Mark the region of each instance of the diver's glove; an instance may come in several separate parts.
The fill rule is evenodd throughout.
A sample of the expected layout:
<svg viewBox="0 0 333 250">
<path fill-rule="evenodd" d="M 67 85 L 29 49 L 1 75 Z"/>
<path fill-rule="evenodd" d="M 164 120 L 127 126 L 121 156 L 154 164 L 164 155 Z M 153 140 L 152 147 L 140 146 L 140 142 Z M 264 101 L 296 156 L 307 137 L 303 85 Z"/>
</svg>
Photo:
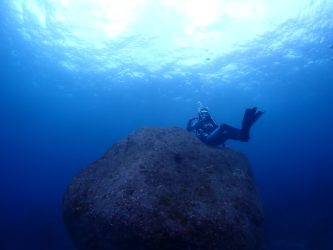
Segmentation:
<svg viewBox="0 0 333 250">
<path fill-rule="evenodd" d="M 199 118 L 198 117 L 193 117 L 189 119 L 187 125 L 187 131 L 191 131 L 195 128 L 194 127 L 192 123 L 196 120 Z"/>
</svg>

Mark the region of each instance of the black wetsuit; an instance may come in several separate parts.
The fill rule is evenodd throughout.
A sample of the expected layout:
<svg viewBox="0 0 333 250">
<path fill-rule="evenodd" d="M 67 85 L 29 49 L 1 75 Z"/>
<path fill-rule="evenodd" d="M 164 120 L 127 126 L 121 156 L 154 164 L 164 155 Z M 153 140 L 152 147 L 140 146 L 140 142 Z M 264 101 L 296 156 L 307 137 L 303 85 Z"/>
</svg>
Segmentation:
<svg viewBox="0 0 333 250">
<path fill-rule="evenodd" d="M 191 132 L 194 132 L 197 137 L 201 140 L 206 143 L 207 138 L 214 130 L 218 128 L 218 126 L 215 122 L 211 117 L 207 117 L 209 118 L 202 120 L 198 118 L 193 118 L 189 120 L 187 126 L 187 130 Z"/>
<path fill-rule="evenodd" d="M 246 143 L 249 139 L 249 133 L 251 127 L 254 123 L 264 112 L 258 111 L 257 112 L 257 108 L 252 108 L 250 109 L 246 109 L 244 115 L 241 129 L 236 128 L 229 125 L 225 124 L 218 126 L 213 119 L 209 116 L 204 119 L 197 118 L 193 118 L 189 120 L 187 126 L 187 130 L 195 133 L 198 138 L 206 144 L 211 146 L 224 145 L 225 141 L 229 139 L 238 140 Z"/>
<path fill-rule="evenodd" d="M 204 120 L 197 118 L 189 120 L 187 126 L 187 130 L 195 133 L 198 138 L 206 144 L 209 145 L 215 146 L 224 144 L 226 140 L 231 139 L 245 141 L 247 141 L 244 134 L 241 129 L 238 129 L 226 124 L 221 124 L 223 125 L 218 126 L 211 117 Z"/>
</svg>

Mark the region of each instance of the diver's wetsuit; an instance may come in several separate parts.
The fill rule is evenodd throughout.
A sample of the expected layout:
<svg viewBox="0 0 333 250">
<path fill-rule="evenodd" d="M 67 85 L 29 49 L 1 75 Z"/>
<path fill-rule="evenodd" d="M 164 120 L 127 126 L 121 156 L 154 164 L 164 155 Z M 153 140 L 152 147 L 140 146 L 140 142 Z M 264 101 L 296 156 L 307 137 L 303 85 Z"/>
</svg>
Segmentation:
<svg viewBox="0 0 333 250">
<path fill-rule="evenodd" d="M 197 118 L 193 118 L 189 120 L 187 126 L 187 130 L 191 132 L 195 132 L 196 136 L 207 145 L 215 146 L 224 144 L 226 140 L 230 139 L 237 140 L 244 142 L 247 142 L 249 139 L 249 133 L 250 129 L 253 124 L 264 112 L 259 111 L 257 112 L 255 107 L 251 109 L 246 109 L 243 119 L 242 125 L 242 129 L 239 129 L 226 124 L 221 124 L 223 125 L 218 126 L 213 119 L 209 116 L 208 118 L 204 119 Z"/>
<path fill-rule="evenodd" d="M 208 136 L 214 132 L 219 127 L 211 117 L 210 117 L 206 119 L 193 118 L 189 120 L 187 126 L 187 130 L 191 132 L 193 131 L 199 139 L 206 143 Z"/>
</svg>

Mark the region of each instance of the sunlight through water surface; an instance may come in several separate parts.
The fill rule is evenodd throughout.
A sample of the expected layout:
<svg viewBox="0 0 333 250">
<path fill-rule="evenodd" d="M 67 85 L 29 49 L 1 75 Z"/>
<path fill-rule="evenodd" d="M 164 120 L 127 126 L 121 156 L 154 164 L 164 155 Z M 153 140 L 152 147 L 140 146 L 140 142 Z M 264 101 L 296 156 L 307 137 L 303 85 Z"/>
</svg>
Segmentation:
<svg viewBox="0 0 333 250">
<path fill-rule="evenodd" d="M 8 0 L 7 3 L 20 33 L 28 42 L 38 48 L 37 53 L 69 71 L 102 73 L 106 72 L 116 78 L 129 77 L 138 78 L 159 76 L 168 79 L 180 76 L 197 75 L 208 80 L 230 75 L 234 72 L 249 72 L 247 61 L 249 51 L 257 50 L 256 57 L 271 55 L 277 51 L 283 51 L 284 56 L 294 57 L 301 56 L 294 51 L 284 50 L 284 44 L 291 41 L 304 44 L 315 41 L 319 42 L 323 38 L 314 34 L 315 28 L 329 26 L 331 21 L 326 19 L 332 9 L 330 1 L 286 0 L 140 0 L 43 0 Z M 232 57 L 232 63 L 227 58 Z"/>
</svg>

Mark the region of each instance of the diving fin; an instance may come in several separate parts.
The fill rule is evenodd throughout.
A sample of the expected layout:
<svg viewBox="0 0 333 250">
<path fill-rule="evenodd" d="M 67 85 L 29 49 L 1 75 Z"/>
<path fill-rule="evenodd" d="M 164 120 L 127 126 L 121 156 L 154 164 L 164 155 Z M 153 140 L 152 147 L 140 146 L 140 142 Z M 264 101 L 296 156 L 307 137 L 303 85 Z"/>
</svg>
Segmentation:
<svg viewBox="0 0 333 250">
<path fill-rule="evenodd" d="M 250 129 L 255 122 L 260 118 L 263 113 L 262 111 L 257 111 L 257 107 L 252 107 L 254 108 L 250 108 L 246 109 L 243 117 L 242 126 L 242 137 L 241 141 L 248 141 L 249 139 L 249 135 Z"/>
<path fill-rule="evenodd" d="M 262 111 L 259 111 L 255 113 L 253 119 L 253 123 L 257 121 L 261 116 L 263 113 Z"/>
</svg>

